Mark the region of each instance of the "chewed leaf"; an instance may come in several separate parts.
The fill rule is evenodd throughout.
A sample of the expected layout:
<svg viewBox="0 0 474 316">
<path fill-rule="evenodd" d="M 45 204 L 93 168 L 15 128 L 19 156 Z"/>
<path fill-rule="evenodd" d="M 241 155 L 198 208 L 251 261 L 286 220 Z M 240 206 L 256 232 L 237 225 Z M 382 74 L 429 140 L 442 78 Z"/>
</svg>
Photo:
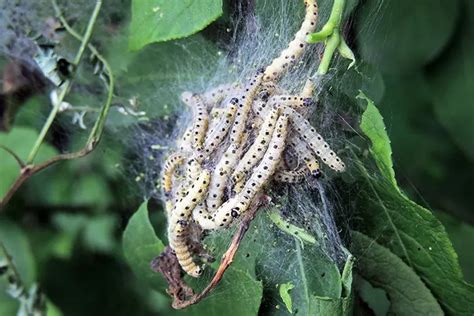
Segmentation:
<svg viewBox="0 0 474 316">
<path fill-rule="evenodd" d="M 362 166 L 360 168 L 362 176 L 366 181 L 366 188 L 362 190 L 357 202 L 364 224 L 363 233 L 374 239 L 404 261 L 407 265 L 415 271 L 437 299 L 443 310 L 452 315 L 469 314 L 474 311 L 474 287 L 464 281 L 455 251 L 442 224 L 434 217 L 430 211 L 412 201 L 400 191 L 397 185 L 392 165 L 390 141 L 386 132 L 382 117 L 371 100 L 361 93 L 361 97 L 368 102 L 360 127 L 372 143 L 370 152 L 382 175 L 374 176 Z"/>
<path fill-rule="evenodd" d="M 178 1 L 156 0 L 132 0 L 132 19 L 130 29 L 129 46 L 131 50 L 137 50 L 150 43 L 166 41 L 185 37 L 193 34 L 201 30 L 219 17 L 222 13 L 222 0 L 188 0 Z"/>
<path fill-rule="evenodd" d="M 358 263 L 358 272 L 374 286 L 383 288 L 387 293 L 391 303 L 390 312 L 396 315 L 442 315 L 443 312 L 436 299 L 420 278 L 407 264 L 388 249 L 382 246 L 371 238 L 361 233 L 353 231 L 352 238 L 353 243 L 352 248 L 353 253 L 359 258 Z"/>
<path fill-rule="evenodd" d="M 151 261 L 163 251 L 165 246 L 161 240 L 157 238 L 148 217 L 147 202 L 144 202 L 137 211 L 131 218 L 123 234 L 123 249 L 126 260 L 136 275 L 141 279 L 145 281 L 156 290 L 163 291 L 165 290 L 166 286 L 165 280 L 161 277 L 161 275 L 151 270 L 150 265 Z"/>
</svg>

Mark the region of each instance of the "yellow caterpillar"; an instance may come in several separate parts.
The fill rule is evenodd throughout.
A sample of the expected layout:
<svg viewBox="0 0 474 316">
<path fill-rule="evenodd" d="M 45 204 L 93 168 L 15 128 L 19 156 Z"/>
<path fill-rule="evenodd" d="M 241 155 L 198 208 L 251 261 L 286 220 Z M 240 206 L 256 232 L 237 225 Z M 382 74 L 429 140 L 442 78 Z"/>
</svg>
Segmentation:
<svg viewBox="0 0 474 316">
<path fill-rule="evenodd" d="M 261 160 L 265 153 L 268 147 L 272 137 L 273 132 L 275 128 L 275 124 L 278 118 L 278 109 L 272 109 L 268 116 L 266 116 L 265 120 L 261 128 L 257 137 L 251 146 L 242 158 L 235 169 L 234 173 L 232 175 L 232 180 L 237 184 L 243 181 L 250 170 Z M 240 191 L 237 185 L 234 191 L 239 192 Z"/>
<path fill-rule="evenodd" d="M 283 115 L 278 118 L 276 125 L 276 128 L 273 133 L 270 143 L 267 150 L 258 166 L 252 171 L 252 175 L 245 185 L 242 191 L 234 197 L 230 199 L 217 210 L 214 215 L 215 229 L 227 226 L 231 223 L 233 218 L 239 217 L 241 214 L 245 213 L 252 202 L 255 196 L 269 180 L 275 171 L 280 161 L 285 145 L 285 140 L 287 132 L 288 122 L 288 117 Z"/>
<path fill-rule="evenodd" d="M 317 177 L 321 175 L 320 166 L 314 153 L 308 148 L 307 144 L 296 135 L 294 135 L 288 139 L 288 143 L 293 149 L 297 153 L 298 158 L 302 159 L 312 175 Z"/>
<path fill-rule="evenodd" d="M 275 181 L 293 184 L 294 183 L 298 183 L 302 182 L 305 178 L 307 174 L 304 168 L 298 168 L 294 170 L 280 170 L 276 171 L 273 177 Z"/>
<path fill-rule="evenodd" d="M 207 170 L 203 170 L 199 176 L 190 187 L 189 191 L 183 194 L 180 200 L 177 201 L 168 220 L 168 235 L 170 246 L 175 252 L 179 263 L 185 272 L 192 276 L 197 277 L 201 274 L 202 269 L 195 264 L 192 259 L 192 254 L 187 243 L 188 233 L 188 227 L 191 216 L 193 210 L 203 198 L 206 193 L 210 178 L 210 172 Z"/>
<path fill-rule="evenodd" d="M 216 210 L 217 208 L 221 206 L 227 181 L 239 157 L 241 152 L 241 148 L 236 146 L 235 144 L 231 144 L 223 155 L 220 161 L 216 166 L 212 176 L 207 199 L 206 198 L 206 203 L 207 207 L 211 212 Z"/>
<path fill-rule="evenodd" d="M 301 137 L 316 154 L 316 155 L 320 157 L 324 163 L 334 170 L 340 172 L 345 171 L 345 166 L 341 159 L 335 154 L 321 136 L 302 115 L 293 110 L 289 108 L 287 108 L 283 111 L 288 114 L 292 122 L 294 128 L 298 133 Z"/>
<path fill-rule="evenodd" d="M 232 98 L 229 102 L 228 106 L 225 109 L 225 111 L 222 116 L 212 130 L 208 134 L 205 141 L 204 146 L 204 150 L 205 154 L 209 154 L 213 152 L 221 143 L 224 139 L 227 134 L 229 129 L 233 122 L 236 111 L 237 111 L 238 99 Z"/>
<path fill-rule="evenodd" d="M 237 111 L 235 119 L 230 133 L 230 138 L 231 142 L 236 144 L 240 144 L 242 140 L 242 135 L 243 135 L 250 111 L 252 106 L 253 100 L 259 88 L 262 79 L 263 73 L 259 70 L 254 77 L 245 87 L 242 92 L 242 96 L 239 98 L 239 107 Z"/>
<path fill-rule="evenodd" d="M 307 44 L 306 43 L 305 39 L 307 35 L 315 31 L 317 19 L 317 5 L 315 0 L 305 0 L 306 12 L 305 18 L 299 30 L 296 34 L 293 40 L 285 50 L 283 50 L 278 58 L 274 59 L 272 63 L 266 69 L 264 75 L 264 81 L 275 81 L 288 69 L 290 65 L 295 63 L 302 54 Z"/>
</svg>

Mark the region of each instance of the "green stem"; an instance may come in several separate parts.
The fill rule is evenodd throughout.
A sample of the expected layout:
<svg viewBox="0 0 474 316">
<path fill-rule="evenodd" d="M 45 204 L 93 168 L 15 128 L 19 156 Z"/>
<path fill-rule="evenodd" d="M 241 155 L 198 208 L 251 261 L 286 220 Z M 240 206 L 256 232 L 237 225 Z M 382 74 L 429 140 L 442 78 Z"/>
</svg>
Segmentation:
<svg viewBox="0 0 474 316">
<path fill-rule="evenodd" d="M 106 102 L 102 109 L 96 122 L 92 130 L 88 139 L 88 144 L 97 143 L 100 139 L 105 123 L 106 117 L 110 108 L 112 101 L 113 97 L 114 85 L 114 79 L 111 67 L 110 66 L 107 61 L 98 51 L 92 44 L 88 44 L 88 48 L 92 53 L 104 66 L 106 70 L 109 79 L 108 88 L 108 92 Z M 84 40 L 78 32 L 77 32 L 71 27 L 62 14 L 56 2 L 56 0 L 52 0 L 52 3 L 57 16 L 64 27 L 65 27 L 66 31 L 78 40 L 84 43 Z"/>
<path fill-rule="evenodd" d="M 342 16 L 344 11 L 345 4 L 345 0 L 335 0 L 333 6 L 329 20 L 334 26 L 334 28 L 338 28 L 339 27 L 342 20 Z"/>
<path fill-rule="evenodd" d="M 339 29 L 340 23 L 341 23 L 345 5 L 345 0 L 334 0 L 333 6 L 331 12 L 329 19 L 319 32 L 313 33 L 307 36 L 307 43 L 316 43 L 324 40 L 331 36 L 335 31 Z"/>
<path fill-rule="evenodd" d="M 326 43 L 326 45 L 323 56 L 319 65 L 318 70 L 318 74 L 323 75 L 327 73 L 329 69 L 330 64 L 334 54 L 340 43 L 341 38 L 339 32 L 334 32 L 329 38 Z"/>
<path fill-rule="evenodd" d="M 61 105 L 71 86 L 74 75 L 74 72 L 72 77 L 70 78 L 60 90 L 60 94 L 58 97 L 57 103 L 53 105 L 53 108 L 50 113 L 33 147 L 28 156 L 26 163 L 29 164 L 33 163 L 34 160 L 57 114 Z M 92 35 L 93 29 L 99 13 L 102 4 L 102 0 L 97 0 L 94 10 L 90 19 L 84 36 L 81 42 L 81 45 L 77 53 L 73 63 L 77 68 L 83 56 L 85 49 L 87 46 Z"/>
<path fill-rule="evenodd" d="M 334 0 L 333 6 L 331 12 L 329 19 L 319 32 L 307 35 L 306 41 L 309 43 L 315 43 L 325 41 L 325 48 L 322 60 L 318 68 L 318 74 L 323 75 L 327 73 L 329 69 L 330 63 L 334 55 L 335 51 L 339 48 L 344 57 L 354 60 L 352 53 L 345 43 L 340 33 L 340 27 L 345 5 L 345 0 Z"/>
</svg>

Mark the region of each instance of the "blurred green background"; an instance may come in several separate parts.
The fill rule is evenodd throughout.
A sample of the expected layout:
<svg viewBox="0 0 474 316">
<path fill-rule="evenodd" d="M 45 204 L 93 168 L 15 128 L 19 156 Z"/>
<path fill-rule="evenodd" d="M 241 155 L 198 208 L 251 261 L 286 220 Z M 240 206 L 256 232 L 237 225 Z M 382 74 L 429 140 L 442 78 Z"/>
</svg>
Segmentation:
<svg viewBox="0 0 474 316">
<path fill-rule="evenodd" d="M 359 59 L 373 66 L 378 82 L 375 100 L 384 117 L 392 143 L 395 166 L 400 186 L 414 200 L 432 210 L 445 226 L 457 252 L 467 281 L 474 282 L 474 208 L 474 36 L 474 1 L 468 0 L 359 0 L 346 25 L 349 43 Z M 58 164 L 31 178 L 15 195 L 6 208 L 0 211 L 0 239 L 6 244 L 13 245 L 20 259 L 18 267 L 26 283 L 39 282 L 49 300 L 65 315 L 163 315 L 169 311 L 169 301 L 162 295 L 152 291 L 138 281 L 125 263 L 121 249 L 121 234 L 129 218 L 141 203 L 144 195 L 139 177 L 128 167 L 136 158 L 126 144 L 130 126 L 137 123 L 137 119 L 124 116 L 113 109 L 108 120 L 106 134 L 98 149 L 85 158 Z M 232 1 L 225 2 L 224 16 L 193 38 L 152 45 L 136 53 L 128 52 L 127 41 L 131 1 L 114 0 L 105 2 L 93 41 L 109 60 L 116 76 L 118 96 L 125 105 L 134 97 L 150 118 L 164 113 L 165 107 L 156 105 L 156 93 L 160 91 L 160 100 L 163 106 L 176 95 L 176 91 L 161 91 L 162 84 L 180 76 L 173 64 L 188 56 L 202 56 L 201 45 L 205 44 L 215 51 L 225 46 L 225 29 L 233 27 L 230 18 L 237 5 Z M 0 132 L 0 143 L 14 150 L 21 156 L 27 155 L 49 110 L 46 94 L 37 94 L 19 107 L 12 129 L 8 132 Z M 79 148 L 88 133 L 71 123 L 72 115 L 65 114 L 55 123 L 39 158 L 47 158 L 62 150 Z M 80 71 L 78 80 L 82 90 L 74 90 L 68 102 L 95 103 L 94 97 L 104 98 L 95 87 L 98 81 L 86 71 Z M 2 151 L 0 155 L 0 193 L 4 193 L 18 172 L 18 168 L 12 158 Z M 92 3 L 66 3 L 66 16 L 80 26 L 87 20 Z M 0 293 L 0 315 L 14 315 L 16 302 Z M 35 9 L 25 6 L 26 15 L 38 19 L 52 15 L 51 7 L 45 4 L 40 13 L 28 11 Z M 9 65 L 16 59 L 5 54 L 0 59 L 4 88 Z M 66 42 L 63 47 L 65 54 L 77 43 Z M 91 126 L 92 118 L 86 115 L 85 126 Z M 13 1 L 4 1 L 3 5 L 11 5 Z"/>
</svg>

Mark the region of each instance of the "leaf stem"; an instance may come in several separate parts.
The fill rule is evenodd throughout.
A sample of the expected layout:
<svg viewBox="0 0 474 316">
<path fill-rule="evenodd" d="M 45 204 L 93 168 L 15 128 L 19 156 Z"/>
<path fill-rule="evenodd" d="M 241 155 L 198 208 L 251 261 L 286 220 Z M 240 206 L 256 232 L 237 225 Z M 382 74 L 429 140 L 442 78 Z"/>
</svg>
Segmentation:
<svg viewBox="0 0 474 316">
<path fill-rule="evenodd" d="M 50 113 L 33 147 L 28 156 L 26 163 L 29 164 L 33 163 L 34 160 L 56 116 L 59 111 L 60 106 L 71 88 L 73 77 L 65 82 L 64 86 L 60 88 L 60 93 L 57 102 L 53 104 L 53 108 Z M 93 29 L 99 13 L 101 8 L 102 2 L 101 0 L 97 0 L 94 10 L 89 20 L 87 28 L 78 51 L 73 62 L 74 66 L 78 66 L 83 56 L 85 50 L 92 35 Z M 54 0 L 54 4 L 57 5 Z M 74 73 L 71 75 L 74 76 Z"/>
<path fill-rule="evenodd" d="M 333 6 L 331 12 L 329 19 L 319 32 L 309 34 L 305 40 L 309 43 L 315 43 L 325 41 L 325 49 L 317 73 L 323 75 L 327 73 L 329 69 L 330 63 L 333 58 L 336 49 L 338 49 L 340 53 L 344 58 L 348 58 L 352 60 L 350 67 L 354 64 L 354 56 L 341 35 L 340 28 L 345 5 L 345 0 L 334 0 Z"/>
</svg>

